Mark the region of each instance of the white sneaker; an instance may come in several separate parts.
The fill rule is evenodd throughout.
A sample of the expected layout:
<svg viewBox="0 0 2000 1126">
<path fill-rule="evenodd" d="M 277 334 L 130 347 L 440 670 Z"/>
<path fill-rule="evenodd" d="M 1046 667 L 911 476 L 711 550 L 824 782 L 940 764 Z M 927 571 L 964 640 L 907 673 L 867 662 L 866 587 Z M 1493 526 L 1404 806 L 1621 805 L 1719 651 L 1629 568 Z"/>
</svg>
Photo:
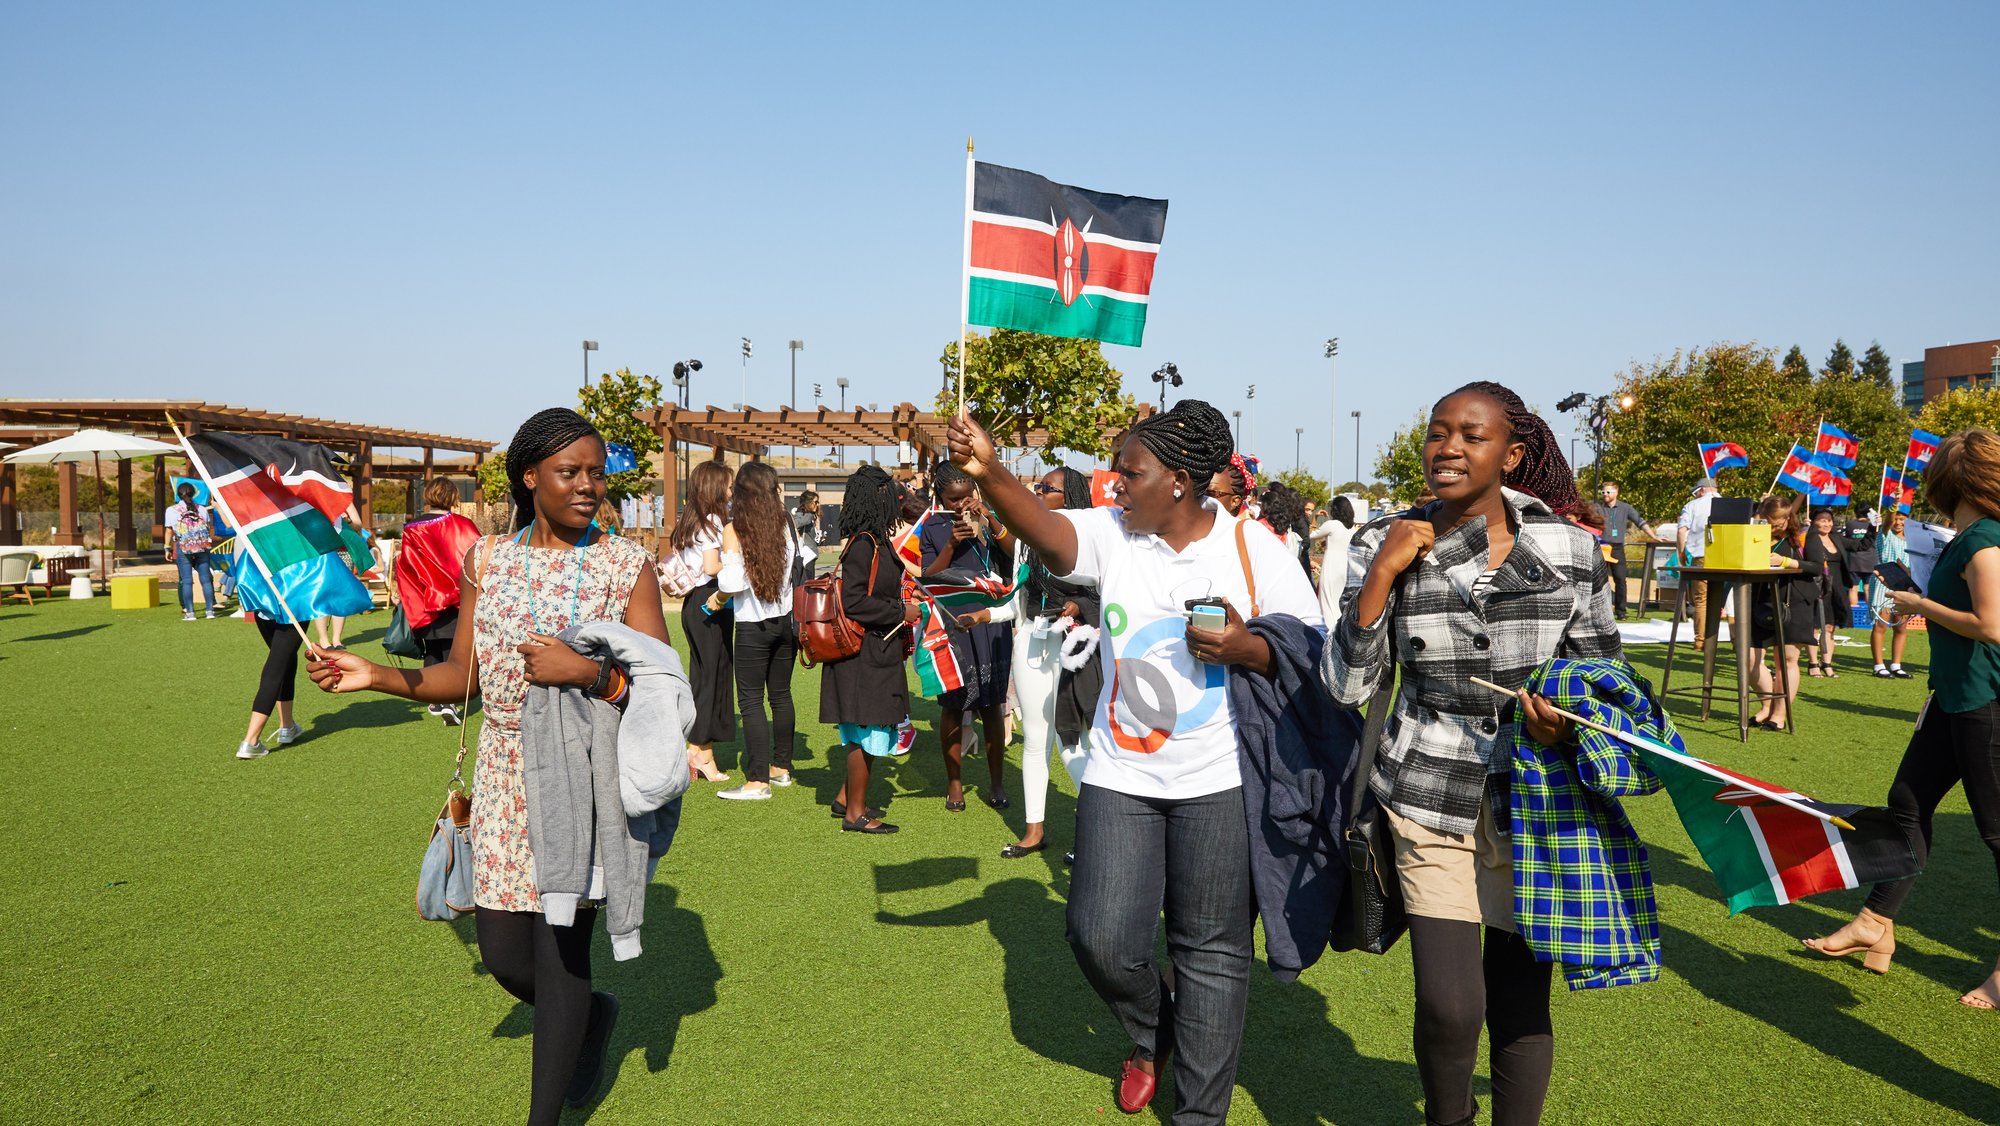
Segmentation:
<svg viewBox="0 0 2000 1126">
<path fill-rule="evenodd" d="M 214 609 L 210 608 L 205 613 L 204 617 L 207 619 L 214 619 L 218 617 Z"/>
<path fill-rule="evenodd" d="M 275 734 L 275 742 L 281 746 L 289 745 L 299 740 L 303 734 L 303 727 L 295 724 L 287 727 L 280 727 Z"/>
<path fill-rule="evenodd" d="M 268 754 L 268 750 L 260 743 L 241 742 L 235 757 L 244 760 L 260 758 Z"/>
<path fill-rule="evenodd" d="M 769 788 L 761 788 L 753 789 L 746 785 L 734 788 L 716 791 L 716 796 L 728 800 L 751 801 L 770 799 L 773 795 Z"/>
<path fill-rule="evenodd" d="M 185 622 L 190 622 L 196 620 L 196 616 L 192 610 L 185 611 L 181 620 Z"/>
<path fill-rule="evenodd" d="M 789 772 L 781 775 L 773 773 L 769 779 L 769 784 L 774 787 L 779 787 L 781 788 L 790 787 L 794 784 L 794 780 Z"/>
<path fill-rule="evenodd" d="M 456 705 L 441 705 L 439 714 L 445 726 L 451 727 L 460 726 L 464 721 L 463 717 Z"/>
</svg>

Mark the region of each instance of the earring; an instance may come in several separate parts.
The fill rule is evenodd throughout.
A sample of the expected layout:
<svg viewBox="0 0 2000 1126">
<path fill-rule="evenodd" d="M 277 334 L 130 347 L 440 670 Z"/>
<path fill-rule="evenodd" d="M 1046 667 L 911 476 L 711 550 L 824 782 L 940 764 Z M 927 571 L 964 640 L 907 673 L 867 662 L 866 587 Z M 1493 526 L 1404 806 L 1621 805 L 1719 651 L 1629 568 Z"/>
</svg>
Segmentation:
<svg viewBox="0 0 2000 1126">
<path fill-rule="evenodd" d="M 1174 489 L 1173 496 L 1175 500 L 1179 500 L 1183 498 L 1183 490 L 1178 487 Z"/>
</svg>

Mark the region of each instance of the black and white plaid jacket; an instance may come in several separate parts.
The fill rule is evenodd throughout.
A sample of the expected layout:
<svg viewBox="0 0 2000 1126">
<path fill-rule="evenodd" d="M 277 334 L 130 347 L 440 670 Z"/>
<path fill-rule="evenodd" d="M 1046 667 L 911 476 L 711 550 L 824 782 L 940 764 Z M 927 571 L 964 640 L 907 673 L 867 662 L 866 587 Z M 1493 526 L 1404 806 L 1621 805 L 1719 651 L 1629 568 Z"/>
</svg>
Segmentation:
<svg viewBox="0 0 2000 1126">
<path fill-rule="evenodd" d="M 1517 528 L 1515 545 L 1483 593 L 1475 598 L 1474 583 L 1489 569 L 1486 521 L 1476 518 L 1438 536 L 1432 549 L 1398 579 L 1381 618 L 1370 628 L 1357 627 L 1353 606 L 1391 522 L 1403 516 L 1429 518 L 1435 505 L 1371 522 L 1353 536 L 1341 619 L 1326 641 L 1324 674 L 1335 701 L 1351 709 L 1366 705 L 1393 659 L 1401 664 L 1402 680 L 1376 762 L 1372 789 L 1397 814 L 1444 833 L 1472 833 L 1490 775 L 1509 771 L 1501 737 L 1512 703 L 1469 679 L 1474 675 L 1513 689 L 1522 686 L 1536 667 L 1553 655 L 1569 658 L 1621 657 L 1608 576 L 1594 537 L 1528 494 L 1503 489 Z"/>
</svg>

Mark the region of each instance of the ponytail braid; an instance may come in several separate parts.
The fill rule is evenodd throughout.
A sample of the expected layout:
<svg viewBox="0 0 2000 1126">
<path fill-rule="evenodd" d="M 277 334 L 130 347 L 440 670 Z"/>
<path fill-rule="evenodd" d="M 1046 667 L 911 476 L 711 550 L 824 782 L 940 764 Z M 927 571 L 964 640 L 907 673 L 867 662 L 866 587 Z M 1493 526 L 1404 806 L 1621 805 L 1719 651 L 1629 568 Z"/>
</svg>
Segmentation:
<svg viewBox="0 0 2000 1126">
<path fill-rule="evenodd" d="M 1581 499 L 1575 489 L 1574 474 L 1563 455 L 1558 440 L 1544 418 L 1529 410 L 1517 393 L 1496 382 L 1475 380 L 1440 398 L 1433 408 L 1455 395 L 1470 393 L 1483 394 L 1495 400 L 1503 409 L 1510 428 L 1512 440 L 1523 444 L 1524 452 L 1520 462 L 1503 477 L 1503 485 L 1537 497 L 1557 515 L 1568 515 L 1577 509 Z"/>
</svg>

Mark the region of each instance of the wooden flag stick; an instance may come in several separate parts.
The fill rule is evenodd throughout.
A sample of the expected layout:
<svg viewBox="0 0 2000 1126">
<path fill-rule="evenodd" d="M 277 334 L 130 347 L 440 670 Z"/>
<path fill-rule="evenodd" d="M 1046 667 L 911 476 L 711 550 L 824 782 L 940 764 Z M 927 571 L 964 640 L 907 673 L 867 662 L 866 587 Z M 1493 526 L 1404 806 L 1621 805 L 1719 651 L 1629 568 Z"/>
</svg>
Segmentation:
<svg viewBox="0 0 2000 1126">
<path fill-rule="evenodd" d="M 212 500 L 237 531 L 241 545 L 265 579 L 273 595 L 301 638 L 309 655 L 314 659 L 320 659 L 324 656 L 312 642 L 289 607 L 271 571 L 257 551 L 243 525 L 231 511 L 204 465 L 169 411 L 165 416 L 198 475 L 209 488 Z"/>
<path fill-rule="evenodd" d="M 1551 709 L 1573 722 L 1611 737 L 1635 747 L 1667 756 L 1699 769 L 1698 760 L 1636 735 L 1592 721 L 1548 702 Z M 1775 802 L 1833 824 L 1843 829 L 1854 831 L 1856 827 L 1839 816 L 1821 812 L 1802 802 L 1760 789 L 1759 794 Z M 1495 683 L 1474 676 L 1469 678 L 1472 682 L 1509 698 L 1518 699 L 1518 694 Z M 1741 784 L 1741 778 L 1727 779 Z M 1715 776 L 1713 770 L 1703 772 Z"/>
<path fill-rule="evenodd" d="M 964 257 L 961 281 L 962 292 L 959 367 L 957 386 L 957 415 L 962 418 L 967 417 L 965 392 L 966 372 L 969 363 L 970 269 L 970 255 L 972 243 L 975 167 L 973 138 L 968 134 L 966 149 L 966 172 L 964 238 Z"/>
</svg>

